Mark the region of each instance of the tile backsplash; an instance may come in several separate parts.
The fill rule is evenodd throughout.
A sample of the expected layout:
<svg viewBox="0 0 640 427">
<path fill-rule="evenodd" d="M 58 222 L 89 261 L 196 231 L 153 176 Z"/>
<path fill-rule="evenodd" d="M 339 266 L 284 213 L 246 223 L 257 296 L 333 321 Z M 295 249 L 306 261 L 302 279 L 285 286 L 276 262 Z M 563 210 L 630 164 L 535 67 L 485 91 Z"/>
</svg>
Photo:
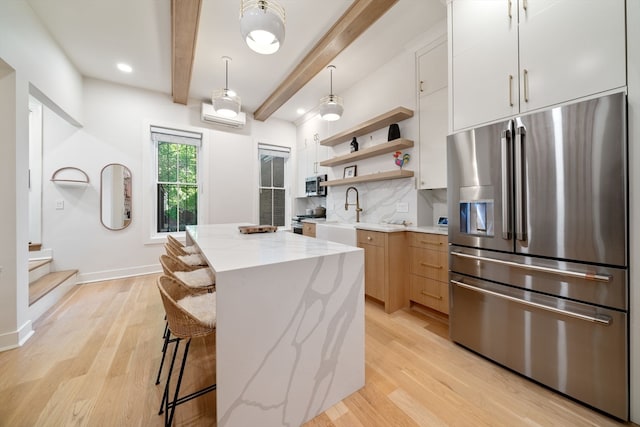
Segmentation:
<svg viewBox="0 0 640 427">
<path fill-rule="evenodd" d="M 370 223 L 381 223 L 396 220 L 404 220 L 416 225 L 417 219 L 417 201 L 414 180 L 410 179 L 398 179 L 392 180 L 354 184 L 358 191 L 360 207 L 364 210 L 360 213 L 360 221 Z M 355 206 L 350 205 L 345 211 L 345 203 L 346 191 L 350 186 L 331 186 L 326 198 L 327 206 L 327 220 L 351 223 L 355 222 Z M 349 204 L 356 204 L 356 193 L 352 191 L 349 194 Z M 404 210 L 407 206 L 407 212 L 398 212 Z"/>
</svg>

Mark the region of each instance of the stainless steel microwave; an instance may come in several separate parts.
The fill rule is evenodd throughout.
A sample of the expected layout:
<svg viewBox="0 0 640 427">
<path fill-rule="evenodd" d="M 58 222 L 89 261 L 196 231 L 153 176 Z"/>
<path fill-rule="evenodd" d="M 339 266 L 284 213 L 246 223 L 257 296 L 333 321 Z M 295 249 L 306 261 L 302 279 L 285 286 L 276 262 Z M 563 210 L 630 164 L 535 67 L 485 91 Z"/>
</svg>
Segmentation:
<svg viewBox="0 0 640 427">
<path fill-rule="evenodd" d="M 323 175 L 319 175 L 305 178 L 305 192 L 307 196 L 326 196 L 327 192 L 327 187 L 321 186 L 321 183 L 327 180 L 327 174 Z"/>
</svg>

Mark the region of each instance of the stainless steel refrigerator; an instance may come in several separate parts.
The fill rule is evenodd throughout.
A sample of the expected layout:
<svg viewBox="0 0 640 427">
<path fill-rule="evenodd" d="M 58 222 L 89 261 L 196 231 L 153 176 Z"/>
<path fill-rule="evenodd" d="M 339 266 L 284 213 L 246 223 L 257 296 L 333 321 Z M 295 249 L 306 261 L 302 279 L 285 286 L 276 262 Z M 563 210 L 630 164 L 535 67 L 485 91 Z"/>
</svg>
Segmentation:
<svg viewBox="0 0 640 427">
<path fill-rule="evenodd" d="M 627 420 L 629 412 L 628 293 L 628 227 L 626 97 L 622 92 L 516 118 L 448 136 L 448 194 L 450 261 L 450 336 L 452 340 L 527 377 L 618 418 Z"/>
</svg>

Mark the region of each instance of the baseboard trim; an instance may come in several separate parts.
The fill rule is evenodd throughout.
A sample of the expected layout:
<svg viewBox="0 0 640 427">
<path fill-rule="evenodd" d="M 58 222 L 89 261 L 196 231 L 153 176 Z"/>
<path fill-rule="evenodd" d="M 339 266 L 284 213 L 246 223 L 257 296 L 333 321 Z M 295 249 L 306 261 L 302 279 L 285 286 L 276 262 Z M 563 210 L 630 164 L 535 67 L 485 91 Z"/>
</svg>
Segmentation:
<svg viewBox="0 0 640 427">
<path fill-rule="evenodd" d="M 28 319 L 18 330 L 10 332 L 4 334 L 0 334 L 0 352 L 13 349 L 22 346 L 34 333 L 32 326 L 32 321 Z"/>
<path fill-rule="evenodd" d="M 161 267 L 158 263 L 153 265 L 149 265 L 129 268 L 103 271 L 90 273 L 79 273 L 77 284 L 86 284 L 96 282 L 132 277 L 142 275 L 158 273 L 162 271 Z"/>
</svg>

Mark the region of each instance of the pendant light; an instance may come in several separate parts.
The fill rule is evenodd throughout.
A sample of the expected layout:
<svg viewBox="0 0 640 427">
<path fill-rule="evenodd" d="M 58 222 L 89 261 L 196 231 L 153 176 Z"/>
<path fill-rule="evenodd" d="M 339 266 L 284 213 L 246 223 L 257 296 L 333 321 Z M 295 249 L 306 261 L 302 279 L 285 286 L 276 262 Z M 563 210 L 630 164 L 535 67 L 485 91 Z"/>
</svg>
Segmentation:
<svg viewBox="0 0 640 427">
<path fill-rule="evenodd" d="M 320 104 L 319 109 L 321 118 L 327 121 L 334 121 L 340 119 L 343 112 L 343 101 L 342 97 L 333 94 L 332 83 L 332 71 L 336 68 L 334 65 L 330 65 L 327 67 L 330 71 L 330 94 L 324 97 L 320 100 Z"/>
<path fill-rule="evenodd" d="M 285 33 L 285 12 L 283 7 L 275 0 L 241 0 L 240 17 L 240 26 L 242 36 L 248 46 L 257 53 L 264 54 L 272 54 L 278 51 L 284 41 Z"/>
<path fill-rule="evenodd" d="M 241 103 L 240 97 L 236 95 L 236 93 L 228 89 L 228 65 L 232 58 L 225 56 L 221 57 L 225 62 L 225 85 L 224 89 L 214 90 L 212 96 L 212 102 L 215 112 L 221 116 L 230 118 L 235 117 L 240 113 Z"/>
</svg>

